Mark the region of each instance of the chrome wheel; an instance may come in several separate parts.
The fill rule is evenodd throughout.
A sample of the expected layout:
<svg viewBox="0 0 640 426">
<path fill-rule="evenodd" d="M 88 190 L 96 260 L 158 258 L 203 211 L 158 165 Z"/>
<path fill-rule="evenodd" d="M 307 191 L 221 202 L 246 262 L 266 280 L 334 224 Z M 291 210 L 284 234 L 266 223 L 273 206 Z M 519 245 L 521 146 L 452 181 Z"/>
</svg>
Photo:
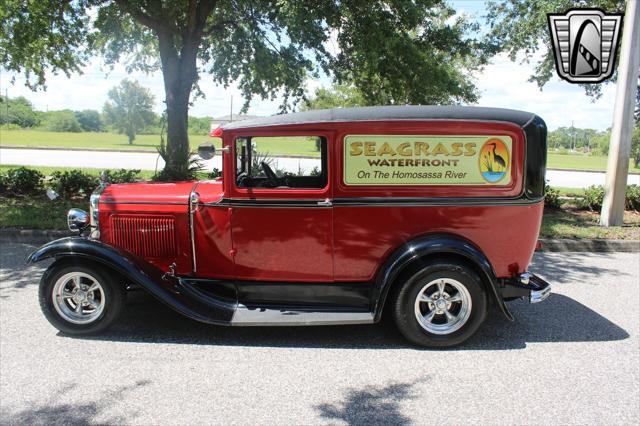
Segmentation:
<svg viewBox="0 0 640 426">
<path fill-rule="evenodd" d="M 105 306 L 105 292 L 99 281 L 94 277 L 86 273 L 80 272 L 69 272 L 60 277 L 55 283 L 52 292 L 54 308 L 63 319 L 74 324 L 87 324 L 92 322 L 99 318 L 103 311 Z"/>
<path fill-rule="evenodd" d="M 458 281 L 450 278 L 441 278 L 432 281 L 427 284 L 419 291 L 415 301 L 415 315 L 418 322 L 423 329 L 433 334 L 444 335 L 452 333 L 458 330 L 466 323 L 469 318 L 471 313 L 472 303 L 471 295 L 465 286 Z"/>
</svg>

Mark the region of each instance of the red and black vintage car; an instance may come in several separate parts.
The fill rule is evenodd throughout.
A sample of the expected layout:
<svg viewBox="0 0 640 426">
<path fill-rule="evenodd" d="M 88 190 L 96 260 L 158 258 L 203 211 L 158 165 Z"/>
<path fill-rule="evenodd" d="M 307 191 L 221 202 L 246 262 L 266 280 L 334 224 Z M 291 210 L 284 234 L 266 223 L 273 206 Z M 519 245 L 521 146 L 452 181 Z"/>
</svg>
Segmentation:
<svg viewBox="0 0 640 426">
<path fill-rule="evenodd" d="M 89 214 L 75 208 L 69 212 L 69 226 L 82 235 L 50 242 L 30 255 L 29 263 L 53 257 L 55 261 L 45 272 L 40 285 L 40 302 L 46 318 L 62 332 L 77 335 L 98 333 L 113 323 L 123 308 L 128 286 L 139 286 L 188 318 L 217 325 L 246 326 L 357 324 L 379 322 L 383 314 L 392 316 L 403 334 L 415 344 L 438 347 L 460 344 L 478 329 L 492 304 L 512 320 L 504 300 L 525 297 L 537 303 L 548 297 L 550 285 L 527 271 L 536 246 L 543 211 L 546 155 L 546 125 L 536 114 L 503 109 L 456 107 L 397 106 L 313 111 L 231 123 L 213 132 L 221 141 L 222 177 L 212 180 L 169 183 L 102 184 L 91 197 Z M 200 147 L 202 156 L 212 157 L 213 145 Z"/>
</svg>

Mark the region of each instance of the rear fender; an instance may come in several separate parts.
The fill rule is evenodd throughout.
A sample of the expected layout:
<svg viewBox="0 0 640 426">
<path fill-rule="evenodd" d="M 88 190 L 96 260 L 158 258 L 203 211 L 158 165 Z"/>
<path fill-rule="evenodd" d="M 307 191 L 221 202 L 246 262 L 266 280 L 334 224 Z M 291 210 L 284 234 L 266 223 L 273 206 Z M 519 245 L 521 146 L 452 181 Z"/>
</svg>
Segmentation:
<svg viewBox="0 0 640 426">
<path fill-rule="evenodd" d="M 375 321 L 379 321 L 390 290 L 394 283 L 407 268 L 419 261 L 435 256 L 452 255 L 459 258 L 463 258 L 474 266 L 477 270 L 490 295 L 500 310 L 509 320 L 513 321 L 513 317 L 506 306 L 498 290 L 496 276 L 491 264 L 481 250 L 468 241 L 457 236 L 446 234 L 435 234 L 416 239 L 398 248 L 387 260 L 378 272 L 372 294 L 372 302 L 375 314 Z"/>
</svg>

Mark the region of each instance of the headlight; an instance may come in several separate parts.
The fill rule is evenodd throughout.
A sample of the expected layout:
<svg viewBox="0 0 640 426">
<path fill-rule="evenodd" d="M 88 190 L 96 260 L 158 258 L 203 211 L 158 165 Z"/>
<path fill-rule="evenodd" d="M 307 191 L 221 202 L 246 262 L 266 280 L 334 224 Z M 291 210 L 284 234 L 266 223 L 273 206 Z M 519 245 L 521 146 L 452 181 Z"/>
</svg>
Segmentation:
<svg viewBox="0 0 640 426">
<path fill-rule="evenodd" d="M 99 224 L 99 206 L 100 192 L 94 192 L 90 198 L 90 223 L 92 227 L 97 229 Z"/>
<path fill-rule="evenodd" d="M 89 216 L 85 211 L 78 209 L 73 208 L 69 210 L 67 218 L 68 226 L 71 231 L 81 231 L 86 228 L 90 224 L 90 220 Z"/>
</svg>

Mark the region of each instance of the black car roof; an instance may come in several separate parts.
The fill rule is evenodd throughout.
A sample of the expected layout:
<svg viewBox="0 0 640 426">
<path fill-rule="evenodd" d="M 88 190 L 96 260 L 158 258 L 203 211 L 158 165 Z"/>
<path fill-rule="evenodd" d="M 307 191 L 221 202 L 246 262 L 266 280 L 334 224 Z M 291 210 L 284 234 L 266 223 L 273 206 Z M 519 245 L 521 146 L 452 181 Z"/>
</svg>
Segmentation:
<svg viewBox="0 0 640 426">
<path fill-rule="evenodd" d="M 403 106 L 384 106 L 328 109 L 308 111 L 233 122 L 223 125 L 222 129 L 227 130 L 269 126 L 354 121 L 419 120 L 466 120 L 511 122 L 522 127 L 534 118 L 536 114 L 517 110 L 483 107 L 455 106 L 426 106 L 407 105 Z"/>
</svg>

